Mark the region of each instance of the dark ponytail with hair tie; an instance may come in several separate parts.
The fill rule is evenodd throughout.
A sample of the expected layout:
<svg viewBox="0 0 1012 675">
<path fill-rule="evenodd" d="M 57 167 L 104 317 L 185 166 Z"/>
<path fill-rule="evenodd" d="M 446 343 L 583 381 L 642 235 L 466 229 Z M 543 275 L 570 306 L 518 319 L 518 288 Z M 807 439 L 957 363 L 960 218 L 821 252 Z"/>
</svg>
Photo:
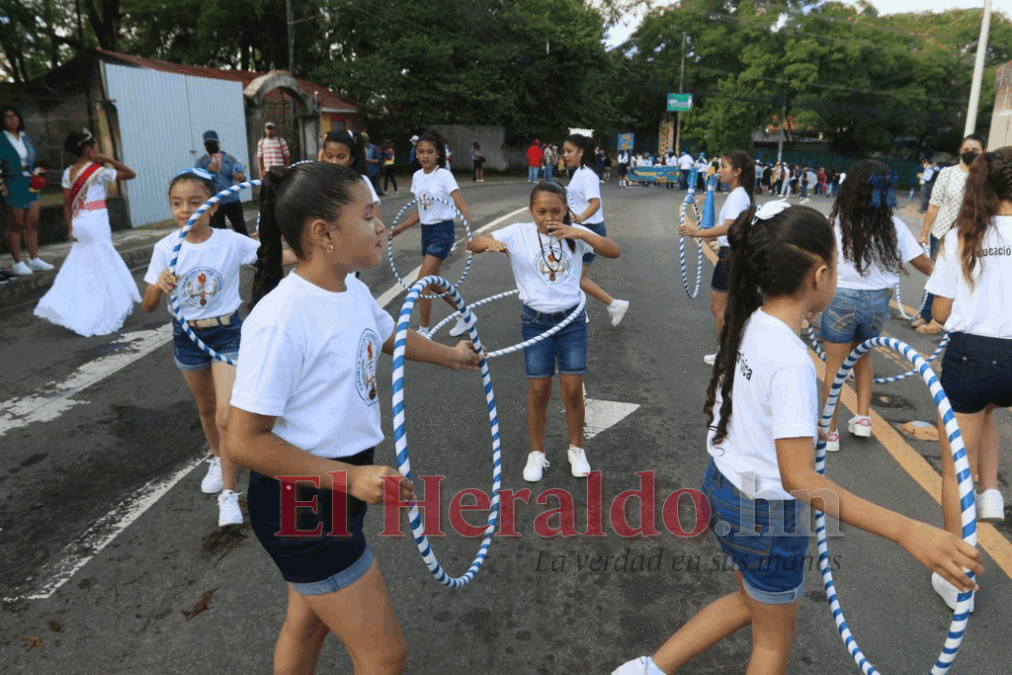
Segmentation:
<svg viewBox="0 0 1012 675">
<path fill-rule="evenodd" d="M 276 203 L 279 186 L 288 175 L 290 170 L 287 166 L 271 168 L 262 179 L 259 197 L 259 237 L 260 245 L 257 253 L 251 302 L 249 306 L 250 311 L 268 293 L 276 287 L 283 277 L 282 257 L 283 253 L 282 234 L 276 215 Z"/>
</svg>

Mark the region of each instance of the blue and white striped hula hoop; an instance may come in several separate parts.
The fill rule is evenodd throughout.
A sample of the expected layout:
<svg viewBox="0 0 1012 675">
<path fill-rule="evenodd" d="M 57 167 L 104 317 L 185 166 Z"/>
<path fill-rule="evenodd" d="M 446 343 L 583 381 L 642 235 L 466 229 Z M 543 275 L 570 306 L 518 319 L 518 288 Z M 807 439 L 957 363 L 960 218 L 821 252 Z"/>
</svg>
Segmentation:
<svg viewBox="0 0 1012 675">
<path fill-rule="evenodd" d="M 691 299 L 695 299 L 699 292 L 701 284 L 703 257 L 703 244 L 702 240 L 696 240 L 697 248 L 697 274 L 694 289 L 690 290 L 687 270 L 685 244 L 685 237 L 679 235 L 679 259 L 683 284 L 687 296 Z M 697 204 L 694 198 L 694 190 L 690 189 L 681 205 L 679 225 L 685 225 L 687 206 L 691 203 L 694 210 L 697 226 L 701 220 L 701 215 Z"/>
<path fill-rule="evenodd" d="M 465 248 L 472 238 L 472 234 L 468 222 L 454 203 L 438 197 L 429 196 L 429 200 L 439 202 L 452 208 L 464 227 L 466 234 Z M 388 237 L 388 257 L 392 271 L 397 281 L 405 290 L 411 287 L 402 279 L 395 265 L 393 251 L 393 237 Z M 463 285 L 473 261 L 473 254 L 468 249 L 466 263 L 462 274 L 454 286 Z M 405 211 L 419 203 L 419 199 L 413 199 L 405 204 L 396 214 L 390 226 L 391 229 L 396 225 Z M 421 293 L 418 297 L 429 299 L 447 297 L 450 293 L 438 294 L 429 294 Z"/>
<path fill-rule="evenodd" d="M 256 179 L 231 186 L 208 199 L 205 203 L 194 212 L 180 231 L 177 241 L 172 251 L 172 255 L 169 265 L 169 272 L 174 278 L 179 254 L 183 242 L 188 233 L 203 214 L 223 198 L 230 195 L 238 193 L 242 189 L 255 187 L 261 184 L 261 180 Z M 200 348 L 212 358 L 234 367 L 236 362 L 208 347 L 194 332 L 187 322 L 182 312 L 178 297 L 178 288 L 174 288 L 170 298 L 170 305 L 173 313 L 186 335 Z"/>
<path fill-rule="evenodd" d="M 895 299 L 898 311 L 902 318 L 906 320 L 914 320 L 923 310 L 927 301 L 928 293 L 925 289 L 921 303 L 914 316 L 907 315 L 902 302 L 901 293 L 901 280 L 898 279 L 895 288 Z M 929 255 L 930 249 L 926 245 L 922 245 L 922 249 L 925 255 Z"/>
<path fill-rule="evenodd" d="M 826 362 L 826 355 L 822 346 L 819 342 L 814 330 L 811 324 L 808 324 L 807 330 L 809 341 L 820 360 Z M 894 376 L 884 377 L 878 377 L 873 379 L 873 384 L 887 384 L 902 380 L 919 373 L 916 368 Z M 948 345 L 950 337 L 947 332 L 936 348 L 926 360 L 928 364 L 932 363 L 938 358 Z"/>
<path fill-rule="evenodd" d="M 423 288 L 434 285 L 444 288 L 458 308 L 457 312 L 466 323 L 470 338 L 479 354 L 483 348 L 477 331 L 475 318 L 452 284 L 440 276 L 431 275 L 420 279 L 411 286 L 398 317 L 393 356 L 392 394 L 395 449 L 399 472 L 414 482 L 414 476 L 411 469 L 406 432 L 404 386 L 405 354 L 411 314 Z M 482 358 L 479 365 L 486 399 L 492 442 L 492 474 L 493 478 L 491 507 L 483 539 L 473 563 L 462 577 L 450 577 L 441 567 L 428 541 L 417 505 L 412 503 L 409 512 L 409 520 L 416 545 L 431 574 L 442 584 L 450 588 L 459 588 L 470 582 L 481 568 L 488 554 L 494 535 L 499 513 L 502 476 L 500 431 L 495 397 L 486 358 Z"/>
<path fill-rule="evenodd" d="M 473 310 L 478 307 L 506 297 L 514 296 L 519 294 L 519 289 L 512 289 L 512 290 L 493 295 L 472 303 L 469 307 Z M 450 322 L 458 317 L 458 313 L 451 313 L 429 331 L 430 336 L 433 336 Z"/>
<path fill-rule="evenodd" d="M 897 351 L 910 361 L 927 385 L 942 418 L 955 463 L 961 509 L 962 539 L 972 546 L 977 544 L 976 510 L 968 461 L 957 420 L 944 391 L 927 362 L 910 346 L 897 339 L 878 337 L 863 342 L 848 356 L 833 382 L 820 422 L 820 428 L 824 433 L 828 431 L 840 392 L 848 373 L 859 358 L 872 348 L 885 347 Z M 846 648 L 865 675 L 880 675 L 875 668 L 862 653 L 846 622 L 839 600 L 832 575 L 825 524 L 825 514 L 816 510 L 816 527 L 819 567 L 822 574 L 825 590 L 835 623 Z M 973 592 L 959 594 L 951 625 L 940 654 L 929 675 L 946 675 L 958 653 L 968 621 Z M 820 439 L 816 447 L 816 471 L 824 476 L 826 461 L 826 442 Z M 965 570 L 971 580 L 975 577 L 973 571 Z"/>
</svg>

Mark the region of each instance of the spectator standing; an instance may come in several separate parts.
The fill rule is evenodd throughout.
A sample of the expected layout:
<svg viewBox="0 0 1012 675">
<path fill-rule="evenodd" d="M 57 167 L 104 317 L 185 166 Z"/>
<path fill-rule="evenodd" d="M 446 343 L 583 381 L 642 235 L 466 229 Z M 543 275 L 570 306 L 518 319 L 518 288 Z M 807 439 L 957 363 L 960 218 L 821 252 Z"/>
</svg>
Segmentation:
<svg viewBox="0 0 1012 675">
<path fill-rule="evenodd" d="M 538 139 L 534 139 L 526 154 L 528 163 L 528 183 L 536 183 L 539 179 L 539 172 L 544 160 L 544 154 Z"/>
<path fill-rule="evenodd" d="M 383 190 L 386 191 L 392 182 L 394 191 L 398 192 L 395 173 L 395 153 L 392 140 L 386 139 L 383 145 L 383 174 L 384 178 L 383 185 Z"/>
<path fill-rule="evenodd" d="M 367 176 L 373 185 L 375 190 L 380 197 L 385 194 L 380 184 L 380 177 L 382 173 L 382 154 L 379 147 L 374 144 L 372 144 L 367 133 L 363 132 L 362 135 L 366 145 L 366 166 Z"/>
<path fill-rule="evenodd" d="M 411 147 L 408 158 L 409 170 L 413 173 L 421 168 L 421 166 L 417 159 L 416 150 L 419 139 L 419 135 L 412 135 L 410 139 Z"/>
<path fill-rule="evenodd" d="M 546 143 L 543 149 L 544 159 L 544 181 L 552 181 L 553 165 L 555 158 L 555 154 L 551 145 Z"/>
<path fill-rule="evenodd" d="M 290 151 L 284 138 L 278 136 L 276 124 L 272 121 L 267 121 L 264 126 L 265 137 L 258 142 L 257 151 L 257 158 L 261 179 L 273 166 L 287 166 L 290 162 Z"/>
<path fill-rule="evenodd" d="M 32 189 L 32 181 L 43 169 L 35 167 L 37 153 L 31 137 L 25 133 L 24 121 L 19 111 L 11 106 L 5 106 L 0 112 L 0 124 L 4 132 L 0 135 L 0 192 L 5 208 L 7 244 L 14 261 L 13 274 L 21 276 L 30 275 L 35 271 L 53 270 L 53 266 L 38 258 L 38 232 L 36 226 L 39 218 L 40 206 L 37 192 Z M 20 258 L 22 237 L 29 254 L 27 263 Z"/>
<path fill-rule="evenodd" d="M 919 212 L 923 214 L 927 212 L 930 198 L 937 172 L 936 168 L 926 159 L 923 162 L 923 168 L 920 176 L 920 180 L 922 187 L 921 202 Z"/>
<path fill-rule="evenodd" d="M 678 159 L 677 163 L 680 173 L 680 188 L 683 190 L 688 190 L 689 185 L 688 185 L 690 173 L 694 165 L 693 159 L 686 150 Z"/>
<path fill-rule="evenodd" d="M 204 146 L 208 153 L 198 159 L 196 167 L 205 170 L 211 175 L 215 190 L 220 192 L 246 180 L 242 164 L 230 153 L 222 151 L 218 134 L 213 130 L 208 130 L 203 135 Z M 210 220 L 211 228 L 226 229 L 226 217 L 231 224 L 235 232 L 249 236 L 239 195 L 234 193 L 221 198 Z"/>
</svg>

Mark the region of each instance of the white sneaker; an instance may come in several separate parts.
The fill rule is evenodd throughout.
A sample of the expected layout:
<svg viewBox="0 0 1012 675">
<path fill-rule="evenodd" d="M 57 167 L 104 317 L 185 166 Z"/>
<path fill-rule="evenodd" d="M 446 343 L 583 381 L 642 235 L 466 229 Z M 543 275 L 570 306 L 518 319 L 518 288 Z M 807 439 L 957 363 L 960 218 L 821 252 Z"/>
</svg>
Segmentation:
<svg viewBox="0 0 1012 675">
<path fill-rule="evenodd" d="M 933 588 L 944 601 L 951 610 L 955 611 L 957 606 L 958 589 L 936 572 L 932 574 L 931 580 Z M 974 612 L 975 598 L 975 594 L 970 598 L 969 609 L 970 613 Z"/>
<path fill-rule="evenodd" d="M 850 433 L 858 437 L 862 437 L 867 438 L 872 436 L 872 424 L 869 416 L 854 416 L 848 423 L 848 429 Z"/>
<path fill-rule="evenodd" d="M 584 449 L 570 445 L 567 453 L 569 461 L 571 465 L 571 472 L 574 477 L 580 478 L 587 477 L 591 472 L 591 468 L 587 460 Z"/>
<path fill-rule="evenodd" d="M 612 304 L 607 307 L 608 311 L 611 317 L 611 322 L 613 326 L 617 326 L 623 319 L 629 307 L 629 301 L 623 300 L 614 300 Z"/>
<path fill-rule="evenodd" d="M 421 336 L 427 339 L 431 340 L 431 333 L 430 329 L 421 327 L 417 329 L 417 333 Z"/>
<path fill-rule="evenodd" d="M 704 363 L 711 366 L 715 364 L 717 353 L 713 354 L 704 355 L 703 359 Z"/>
<path fill-rule="evenodd" d="M 229 525 L 241 525 L 243 522 L 243 516 L 238 503 L 239 493 L 226 489 L 221 491 L 218 497 L 219 511 L 218 527 L 223 527 Z"/>
<path fill-rule="evenodd" d="M 54 269 L 54 266 L 38 258 L 29 259 L 28 265 L 32 270 L 37 271 L 49 271 Z"/>
<path fill-rule="evenodd" d="M 632 661 L 629 661 L 613 671 L 610 675 L 649 675 L 648 664 L 648 657 L 642 656 Z"/>
<path fill-rule="evenodd" d="M 207 460 L 209 467 L 205 476 L 201 484 L 202 493 L 209 494 L 219 493 L 222 489 L 222 474 L 220 457 L 213 457 Z"/>
<path fill-rule="evenodd" d="M 467 324 L 460 318 L 458 318 L 453 328 L 449 331 L 449 335 L 453 337 L 457 337 L 467 332 L 468 331 Z"/>
<path fill-rule="evenodd" d="M 839 436 L 839 432 L 827 432 L 826 437 L 826 452 L 839 452 L 840 448 Z"/>
<path fill-rule="evenodd" d="M 20 276 L 25 276 L 33 274 L 32 269 L 23 261 L 19 261 L 13 265 L 12 270 L 13 274 Z"/>
<path fill-rule="evenodd" d="M 529 482 L 537 482 L 541 480 L 543 476 L 543 470 L 551 465 L 546 458 L 545 453 L 540 451 L 536 451 L 528 453 L 528 460 L 523 472 L 524 479 Z"/>
<path fill-rule="evenodd" d="M 589 311 L 588 313 L 585 309 L 585 323 L 588 324 L 589 324 L 590 321 L 589 316 Z"/>
<path fill-rule="evenodd" d="M 1004 520 L 1004 501 L 1000 492 L 996 489 L 991 488 L 975 495 L 976 508 L 978 521 L 985 522 L 1000 522 Z"/>
</svg>

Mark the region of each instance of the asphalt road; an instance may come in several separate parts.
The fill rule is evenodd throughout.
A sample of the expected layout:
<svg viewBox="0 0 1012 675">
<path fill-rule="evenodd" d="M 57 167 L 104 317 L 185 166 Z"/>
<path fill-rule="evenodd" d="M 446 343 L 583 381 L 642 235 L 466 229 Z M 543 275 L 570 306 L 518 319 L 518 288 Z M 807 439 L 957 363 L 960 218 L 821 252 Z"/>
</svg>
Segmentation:
<svg viewBox="0 0 1012 675">
<path fill-rule="evenodd" d="M 33 317 L 29 307 L 0 314 L 0 597 L 0 671 L 15 673 L 269 673 L 276 636 L 284 618 L 285 585 L 247 526 L 219 531 L 215 498 L 199 492 L 205 449 L 194 404 L 171 357 L 167 314 L 135 312 L 118 336 L 83 339 Z M 408 642 L 408 673 L 450 675 L 469 673 L 600 674 L 653 649 L 702 606 L 733 588 L 732 576 L 711 564 L 719 549 L 708 535 L 687 539 L 665 533 L 660 506 L 678 488 L 698 488 L 707 461 L 703 404 L 710 371 L 700 358 L 716 345 L 707 299 L 711 264 L 705 263 L 702 296 L 690 301 L 681 288 L 672 204 L 682 193 L 643 189 L 618 190 L 613 183 L 603 191 L 609 232 L 623 248 L 620 260 L 596 262 L 593 275 L 611 294 L 633 302 L 623 324 L 611 328 L 603 306 L 590 302 L 588 397 L 596 402 L 587 422 L 596 434 L 585 443 L 590 463 L 603 472 L 604 536 L 540 537 L 535 530 L 567 490 L 574 503 L 576 531 L 587 530 L 586 481 L 569 476 L 561 401 L 551 404 L 547 445 L 551 466 L 540 485 L 521 480 L 527 445 L 522 355 L 508 356 L 490 363 L 503 435 L 504 489 L 532 488 L 529 503 L 516 502 L 517 537 L 496 537 L 482 572 L 464 590 L 445 590 L 430 577 L 409 537 L 381 537 L 382 512 L 372 508 L 365 524 Z M 850 626 L 866 655 L 884 673 L 927 672 L 941 648 L 952 616 L 930 587 L 929 575 L 896 546 L 845 527 L 831 543 L 837 586 Z M 480 377 L 410 363 L 406 378 L 406 407 L 413 468 L 418 475 L 442 475 L 442 536 L 432 539 L 436 555 L 453 575 L 464 573 L 479 543 L 451 532 L 449 502 L 460 489 L 491 487 L 488 422 Z M 908 515 L 941 524 L 939 504 L 910 474 L 938 466 L 939 444 L 896 436 L 891 430 L 910 420 L 934 420 L 933 404 L 919 379 L 876 387 L 874 409 L 882 417 L 873 439 L 842 438 L 842 453 L 829 459 L 831 476 L 849 489 Z M 993 527 L 975 612 L 953 673 L 1000 675 L 1010 671 L 1012 608 L 1010 526 Z M 813 564 L 801 606 L 790 672 L 829 674 L 857 672 L 839 638 Z M 643 470 L 655 476 L 658 536 L 625 538 L 616 534 L 610 504 L 621 491 L 638 489 Z M 528 185 L 491 183 L 464 191 L 478 228 L 527 206 Z M 519 342 L 519 302 L 509 297 L 477 310 L 482 338 L 491 350 Z M 743 672 L 751 646 L 749 631 L 742 631 L 685 667 L 685 673 L 716 674 Z M 461 290 L 467 302 L 514 287 L 507 262 L 502 256 L 480 256 Z M 395 315 L 403 298 L 387 292 L 395 282 L 386 261 L 362 277 Z M 403 275 L 418 264 L 418 229 L 395 241 L 397 265 Z M 324 647 L 318 673 L 350 673 L 350 660 L 333 638 Z M 938 339 L 915 334 L 897 317 L 886 330 L 928 354 Z M 906 304 L 917 304 L 925 280 L 915 271 L 903 283 Z M 407 199 L 403 194 L 385 200 L 380 214 L 389 220 Z M 876 372 L 897 374 L 901 365 L 876 352 Z M 464 262 L 459 248 L 447 266 L 446 277 L 456 280 Z M 390 358 L 381 360 L 382 401 L 389 397 Z M 1009 501 L 1010 461 L 1006 452 L 1001 465 L 1002 489 Z M 1001 410 L 1002 447 L 1012 442 L 1010 415 Z M 378 449 L 377 462 L 394 463 L 390 438 Z M 212 589 L 206 611 L 184 617 Z M 691 529 L 692 509 L 682 500 L 682 524 Z M 638 524 L 636 500 L 630 500 L 629 521 Z M 485 520 L 481 512 L 464 515 L 475 526 Z M 384 402 L 384 424 L 390 436 L 390 406 Z M 809 204 L 828 212 L 829 202 L 817 198 Z"/>
</svg>

